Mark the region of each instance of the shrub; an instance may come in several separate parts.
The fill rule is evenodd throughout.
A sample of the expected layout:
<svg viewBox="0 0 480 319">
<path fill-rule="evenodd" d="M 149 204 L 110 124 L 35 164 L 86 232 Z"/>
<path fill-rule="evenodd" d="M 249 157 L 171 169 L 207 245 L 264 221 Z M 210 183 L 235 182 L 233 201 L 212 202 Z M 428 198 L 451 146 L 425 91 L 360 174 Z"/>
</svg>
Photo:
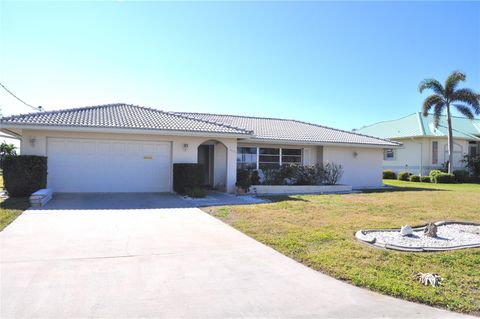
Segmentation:
<svg viewBox="0 0 480 319">
<path fill-rule="evenodd" d="M 445 173 L 441 172 L 443 173 L 437 174 L 435 175 L 432 180 L 435 183 L 454 183 L 455 181 L 455 176 L 452 174 Z"/>
<path fill-rule="evenodd" d="M 399 172 L 397 176 L 397 179 L 400 180 L 405 181 L 409 181 L 409 176 L 410 178 L 411 173 L 405 172 Z"/>
<path fill-rule="evenodd" d="M 3 169 L 4 186 L 10 197 L 18 197 L 29 196 L 34 192 L 40 189 L 46 188 L 47 184 L 47 157 L 39 156 L 22 155 L 18 156 L 5 156 L 2 161 Z"/>
<path fill-rule="evenodd" d="M 323 166 L 323 171 L 324 175 L 323 182 L 326 184 L 333 185 L 337 184 L 338 180 L 340 180 L 343 174 L 343 169 L 341 165 L 338 165 L 334 163 L 326 162 L 328 163 Z"/>
<path fill-rule="evenodd" d="M 318 185 L 322 183 L 325 179 L 325 171 L 322 165 L 317 164 L 312 166 L 305 166 L 297 165 L 297 169 L 295 173 L 295 177 L 294 184 L 297 185 Z"/>
<path fill-rule="evenodd" d="M 395 179 L 397 178 L 396 173 L 390 170 L 384 170 L 383 173 L 383 179 Z"/>
<path fill-rule="evenodd" d="M 432 182 L 433 182 L 435 176 L 442 173 L 445 173 L 440 170 L 434 169 L 436 170 L 431 170 L 429 174 L 429 176 Z"/>
<path fill-rule="evenodd" d="M 474 155 L 465 155 L 463 160 L 461 161 L 466 164 L 465 165 L 467 170 L 469 171 L 470 175 L 473 180 L 480 181 L 480 155 L 472 156 Z"/>
<path fill-rule="evenodd" d="M 323 166 L 319 164 L 307 166 L 293 164 L 289 165 L 283 165 L 279 168 L 266 168 L 262 170 L 263 175 L 262 182 L 263 185 L 309 185 L 332 184 L 336 184 L 343 174 L 343 166 L 332 163 L 327 163 Z"/>
<path fill-rule="evenodd" d="M 421 179 L 420 176 L 416 175 L 410 175 L 409 177 L 409 181 L 412 182 L 420 182 Z"/>
<path fill-rule="evenodd" d="M 174 163 L 173 166 L 173 185 L 174 191 L 180 194 L 186 194 L 186 189 L 192 189 L 198 187 L 203 187 L 205 183 L 204 178 L 204 170 L 202 164 L 192 163 Z"/>
<path fill-rule="evenodd" d="M 243 169 L 239 169 L 241 170 L 237 170 L 237 177 L 236 186 L 240 188 L 246 192 L 248 192 L 251 186 L 251 185 L 255 185 L 259 184 L 259 178 L 258 171 L 254 171 Z"/>
<path fill-rule="evenodd" d="M 421 176 L 420 179 L 421 182 L 430 183 L 431 181 L 430 176 Z"/>
<path fill-rule="evenodd" d="M 452 172 L 455 177 L 456 182 L 461 183 L 466 183 L 470 181 L 470 179 L 469 172 L 466 170 L 456 170 Z"/>
<path fill-rule="evenodd" d="M 194 187 L 190 188 L 185 188 L 185 191 L 188 196 L 194 198 L 201 198 L 206 197 L 207 193 L 206 189 L 203 187 Z"/>
</svg>

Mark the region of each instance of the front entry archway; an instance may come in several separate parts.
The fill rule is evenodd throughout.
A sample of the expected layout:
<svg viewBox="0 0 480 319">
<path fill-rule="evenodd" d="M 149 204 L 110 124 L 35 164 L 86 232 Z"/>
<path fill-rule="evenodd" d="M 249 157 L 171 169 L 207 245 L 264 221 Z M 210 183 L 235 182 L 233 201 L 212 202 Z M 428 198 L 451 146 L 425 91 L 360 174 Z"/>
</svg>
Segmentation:
<svg viewBox="0 0 480 319">
<path fill-rule="evenodd" d="M 222 143 L 216 140 L 208 140 L 198 146 L 197 159 L 199 164 L 202 164 L 204 168 L 204 173 L 205 187 L 221 191 L 226 191 L 227 165 L 227 147 Z"/>
</svg>

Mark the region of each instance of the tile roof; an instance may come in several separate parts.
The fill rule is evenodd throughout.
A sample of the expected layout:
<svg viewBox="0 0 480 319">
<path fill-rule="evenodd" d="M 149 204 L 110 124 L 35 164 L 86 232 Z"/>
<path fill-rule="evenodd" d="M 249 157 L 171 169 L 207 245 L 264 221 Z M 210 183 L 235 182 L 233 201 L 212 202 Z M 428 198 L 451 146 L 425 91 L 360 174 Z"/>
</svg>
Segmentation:
<svg viewBox="0 0 480 319">
<path fill-rule="evenodd" d="M 388 138 L 392 139 L 406 137 L 426 136 L 429 137 L 446 137 L 448 132 L 446 116 L 442 116 L 437 128 L 434 127 L 434 118 L 430 113 L 426 118 L 419 111 L 399 119 L 380 122 L 355 130 L 355 132 L 377 136 L 383 138 Z M 453 134 L 454 138 L 468 139 L 473 140 L 480 140 L 480 119 L 471 120 L 463 117 L 452 116 L 452 120 Z"/>
<path fill-rule="evenodd" d="M 155 109 L 125 104 L 110 104 L 106 105 L 18 115 L 1 118 L 0 125 L 33 126 L 43 126 L 105 128 L 140 129 L 168 131 L 180 131 L 193 132 L 239 134 L 251 141 L 270 141 L 292 143 L 322 144 L 326 143 L 339 144 L 357 144 L 389 147 L 401 145 L 399 143 L 384 139 L 294 120 L 227 115 L 199 113 L 166 112 Z"/>
<path fill-rule="evenodd" d="M 243 116 L 200 113 L 187 113 L 183 112 L 178 114 L 198 119 L 215 122 L 242 128 L 253 131 L 254 135 L 248 139 L 252 141 L 267 141 L 307 143 L 357 144 L 383 146 L 398 146 L 402 144 L 388 140 L 336 129 L 316 124 L 308 123 L 296 120 Z"/>
<path fill-rule="evenodd" d="M 203 132 L 210 133 L 245 134 L 250 136 L 251 132 L 241 128 L 231 126 L 188 117 L 182 115 L 134 105 L 122 104 L 110 104 L 104 105 L 44 112 L 24 114 L 1 118 L 0 124 L 8 124 L 46 126 L 90 127 L 93 128 L 119 128 L 175 131 Z"/>
</svg>

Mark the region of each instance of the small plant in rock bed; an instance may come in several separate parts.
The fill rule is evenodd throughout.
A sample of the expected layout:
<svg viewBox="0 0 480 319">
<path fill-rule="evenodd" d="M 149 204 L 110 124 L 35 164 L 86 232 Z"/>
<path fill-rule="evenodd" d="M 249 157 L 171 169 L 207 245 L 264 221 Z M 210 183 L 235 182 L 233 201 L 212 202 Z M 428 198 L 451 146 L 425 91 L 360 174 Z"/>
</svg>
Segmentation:
<svg viewBox="0 0 480 319">
<path fill-rule="evenodd" d="M 421 180 L 420 176 L 416 175 L 413 175 L 409 176 L 409 181 L 412 182 L 420 182 Z"/>
<path fill-rule="evenodd" d="M 202 198 L 206 197 L 207 193 L 206 189 L 203 187 L 194 187 L 192 188 L 187 188 L 185 189 L 186 193 L 189 197 L 196 198 Z"/>
<path fill-rule="evenodd" d="M 399 172 L 397 176 L 397 179 L 400 180 L 405 181 L 409 181 L 409 176 L 410 178 L 411 173 L 407 172 Z"/>
<path fill-rule="evenodd" d="M 397 178 L 396 173 L 390 170 L 384 170 L 383 173 L 383 179 L 395 179 Z"/>
</svg>

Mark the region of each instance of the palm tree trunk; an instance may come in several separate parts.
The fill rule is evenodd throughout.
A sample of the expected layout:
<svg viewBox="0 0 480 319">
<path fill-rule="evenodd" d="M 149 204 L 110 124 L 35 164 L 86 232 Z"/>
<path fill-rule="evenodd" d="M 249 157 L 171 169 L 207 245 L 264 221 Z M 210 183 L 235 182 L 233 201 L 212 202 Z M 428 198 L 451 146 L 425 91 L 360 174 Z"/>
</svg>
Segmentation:
<svg viewBox="0 0 480 319">
<path fill-rule="evenodd" d="M 448 132 L 448 154 L 449 158 L 448 169 L 448 173 L 452 174 L 453 172 L 453 139 L 452 128 L 451 117 L 450 106 L 448 102 L 446 106 L 447 110 L 447 114 Z"/>
</svg>

